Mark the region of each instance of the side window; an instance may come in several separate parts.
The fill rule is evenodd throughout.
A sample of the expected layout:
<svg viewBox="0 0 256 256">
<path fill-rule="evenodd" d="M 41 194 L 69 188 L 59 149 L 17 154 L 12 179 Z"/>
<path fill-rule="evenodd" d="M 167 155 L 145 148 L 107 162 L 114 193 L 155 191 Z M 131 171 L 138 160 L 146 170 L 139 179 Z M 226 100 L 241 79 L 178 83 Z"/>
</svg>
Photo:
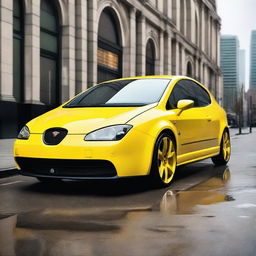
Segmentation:
<svg viewBox="0 0 256 256">
<path fill-rule="evenodd" d="M 195 96 L 197 99 L 197 106 L 199 107 L 203 107 L 208 105 L 211 104 L 211 100 L 209 95 L 208 92 L 199 85 L 196 83 L 190 80 L 187 80 L 188 84 L 189 84 L 195 89 L 193 89 Z"/>
<path fill-rule="evenodd" d="M 173 109 L 177 108 L 177 104 L 179 100 L 185 99 L 189 99 L 194 101 L 194 106 L 197 107 L 201 107 L 209 105 L 211 102 L 210 97 L 208 94 L 201 86 L 190 80 L 181 80 L 175 85 L 167 103 L 167 109 Z"/>
</svg>

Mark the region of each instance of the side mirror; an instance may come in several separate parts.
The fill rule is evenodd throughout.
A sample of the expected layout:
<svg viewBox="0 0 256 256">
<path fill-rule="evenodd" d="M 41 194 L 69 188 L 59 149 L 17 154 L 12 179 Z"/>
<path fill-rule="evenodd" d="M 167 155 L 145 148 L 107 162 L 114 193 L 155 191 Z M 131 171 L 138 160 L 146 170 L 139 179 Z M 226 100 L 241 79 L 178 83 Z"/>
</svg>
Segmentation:
<svg viewBox="0 0 256 256">
<path fill-rule="evenodd" d="M 179 100 L 177 104 L 177 108 L 183 111 L 184 110 L 191 108 L 194 106 L 194 101 L 192 100 L 185 99 L 183 100 Z"/>
</svg>

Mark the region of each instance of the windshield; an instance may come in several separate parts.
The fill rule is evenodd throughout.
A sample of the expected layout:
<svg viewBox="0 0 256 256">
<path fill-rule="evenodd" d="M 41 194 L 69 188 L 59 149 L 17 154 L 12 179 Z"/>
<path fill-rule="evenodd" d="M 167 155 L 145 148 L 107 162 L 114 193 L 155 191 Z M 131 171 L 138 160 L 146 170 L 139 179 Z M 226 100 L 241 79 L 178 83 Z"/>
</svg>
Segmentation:
<svg viewBox="0 0 256 256">
<path fill-rule="evenodd" d="M 166 88 L 170 81 L 170 79 L 161 79 L 156 78 L 152 79 L 137 79 L 119 80 L 105 83 L 95 86 L 81 94 L 76 97 L 63 107 L 92 107 L 129 106 L 142 106 L 154 103 L 159 101 L 163 94 Z"/>
</svg>

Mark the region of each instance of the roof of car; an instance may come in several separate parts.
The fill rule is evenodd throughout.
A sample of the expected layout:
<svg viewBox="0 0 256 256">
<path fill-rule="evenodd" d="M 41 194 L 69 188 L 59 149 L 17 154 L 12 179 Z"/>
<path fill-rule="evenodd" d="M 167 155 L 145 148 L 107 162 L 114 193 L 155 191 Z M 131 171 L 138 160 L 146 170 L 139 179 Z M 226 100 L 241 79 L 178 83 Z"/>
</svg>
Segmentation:
<svg viewBox="0 0 256 256">
<path fill-rule="evenodd" d="M 106 81 L 99 83 L 102 84 L 114 81 L 119 81 L 131 79 L 158 79 L 162 78 L 167 79 L 175 79 L 173 78 L 177 79 L 180 78 L 193 79 L 191 78 L 186 76 L 174 75 L 152 75 L 148 76 L 140 76 L 130 77 L 115 79 L 107 81 Z"/>
</svg>

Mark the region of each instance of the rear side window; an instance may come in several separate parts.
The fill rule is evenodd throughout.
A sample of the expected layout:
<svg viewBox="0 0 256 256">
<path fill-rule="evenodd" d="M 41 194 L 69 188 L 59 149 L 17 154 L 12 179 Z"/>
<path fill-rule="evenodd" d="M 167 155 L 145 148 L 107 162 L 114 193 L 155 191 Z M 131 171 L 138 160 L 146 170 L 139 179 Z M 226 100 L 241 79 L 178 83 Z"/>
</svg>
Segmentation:
<svg viewBox="0 0 256 256">
<path fill-rule="evenodd" d="M 177 83 L 173 89 L 171 94 L 167 103 L 167 109 L 173 109 L 177 108 L 177 104 L 179 100 L 186 99 L 193 100 L 194 102 L 194 106 L 197 107 L 203 107 L 209 105 L 211 102 L 210 96 L 209 96 L 208 92 L 199 85 L 196 83 L 190 80 L 182 80 Z"/>
</svg>

